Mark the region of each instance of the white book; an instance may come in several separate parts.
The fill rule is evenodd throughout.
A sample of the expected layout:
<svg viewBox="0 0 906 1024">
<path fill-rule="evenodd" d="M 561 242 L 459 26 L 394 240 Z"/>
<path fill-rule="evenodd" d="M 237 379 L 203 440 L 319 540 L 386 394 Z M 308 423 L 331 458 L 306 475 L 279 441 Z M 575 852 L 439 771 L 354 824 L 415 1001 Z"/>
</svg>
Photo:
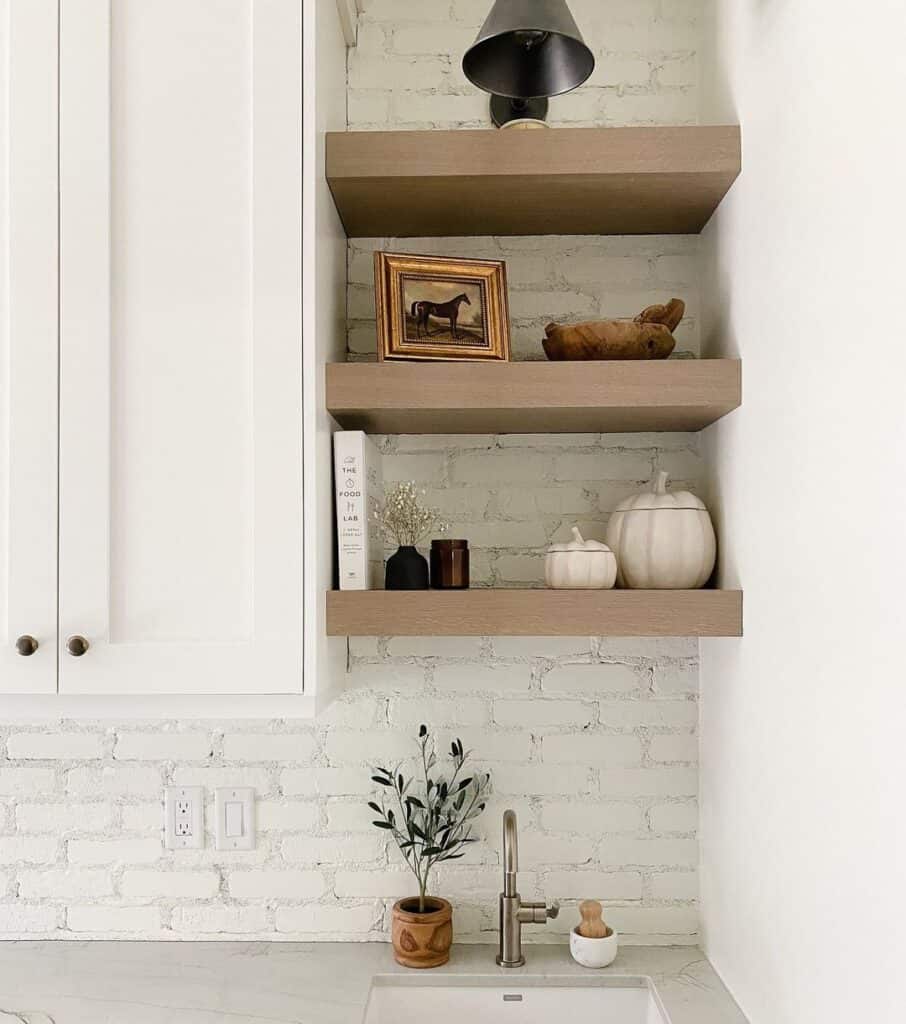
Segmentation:
<svg viewBox="0 0 906 1024">
<path fill-rule="evenodd" d="M 339 431 L 334 434 L 334 467 L 337 523 L 339 586 L 341 590 L 383 589 L 383 541 L 380 528 L 374 516 L 383 501 L 383 483 L 380 453 L 363 431 Z"/>
</svg>

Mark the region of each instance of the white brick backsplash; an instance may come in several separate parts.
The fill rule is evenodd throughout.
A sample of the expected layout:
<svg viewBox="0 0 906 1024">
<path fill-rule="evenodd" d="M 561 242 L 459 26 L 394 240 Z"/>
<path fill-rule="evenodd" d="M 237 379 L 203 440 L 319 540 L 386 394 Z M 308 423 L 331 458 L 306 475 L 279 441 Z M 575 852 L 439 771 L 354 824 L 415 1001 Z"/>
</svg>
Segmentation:
<svg viewBox="0 0 906 1024">
<path fill-rule="evenodd" d="M 456 699 L 445 699 L 423 698 L 416 702 L 400 698 L 390 701 L 389 720 L 392 726 L 410 730 L 417 729 L 421 723 L 430 723 L 433 728 L 441 727 L 472 726 L 488 724 L 490 717 L 490 706 L 488 702 L 466 698 Z"/>
<path fill-rule="evenodd" d="M 607 919 L 621 935 L 693 935 L 697 930 L 698 924 L 696 908 L 686 906 L 674 906 L 672 907 L 616 907 L 608 908 Z"/>
<path fill-rule="evenodd" d="M 0 930 L 12 937 L 19 935 L 33 938 L 35 933 L 51 934 L 58 928 L 62 912 L 52 905 L 20 905 L 0 904 Z"/>
<path fill-rule="evenodd" d="M 332 801 L 327 803 L 327 827 L 329 832 L 337 833 L 354 832 L 366 832 L 371 833 L 375 830 L 371 825 L 374 815 L 361 800 L 353 801 Z"/>
<path fill-rule="evenodd" d="M 417 893 L 417 884 L 412 874 L 407 870 L 397 870 L 395 871 L 338 871 L 335 880 L 335 893 L 337 897 L 368 897 L 398 899 Z"/>
<path fill-rule="evenodd" d="M 493 783 L 496 793 L 520 794 L 529 793 L 537 795 L 578 795 L 597 791 L 597 784 L 587 766 L 565 766 L 537 765 L 515 766 L 502 765 L 495 768 L 493 775 Z"/>
<path fill-rule="evenodd" d="M 217 895 L 220 887 L 220 875 L 214 871 L 187 871 L 173 870 L 163 871 L 141 870 L 126 870 L 121 883 L 121 891 L 124 897 L 182 899 L 210 899 Z"/>
<path fill-rule="evenodd" d="M 12 759 L 44 759 L 87 760 L 101 757 L 103 753 L 103 736 L 87 733 L 46 733 L 30 732 L 12 734 L 7 741 L 7 756 Z"/>
<path fill-rule="evenodd" d="M 370 767 L 379 764 L 385 767 L 394 762 L 409 758 L 413 753 L 413 749 L 411 736 L 398 732 L 374 732 L 335 732 L 328 734 L 325 746 L 326 755 L 332 764 L 357 764 Z"/>
<path fill-rule="evenodd" d="M 593 723 L 596 713 L 595 707 L 591 704 L 565 700 L 544 700 L 536 699 L 494 701 L 493 716 L 495 724 L 504 726 L 529 727 L 548 727 L 569 726 L 584 727 Z"/>
<path fill-rule="evenodd" d="M 280 775 L 280 787 L 284 796 L 340 796 L 365 795 L 371 791 L 372 785 L 367 774 L 356 768 L 315 766 L 299 769 L 286 769 Z"/>
<path fill-rule="evenodd" d="M 259 933 L 270 931 L 267 912 L 263 906 L 190 906 L 177 908 L 173 910 L 171 926 L 175 932 L 205 935 L 223 934 L 227 936 Z"/>
<path fill-rule="evenodd" d="M 59 844 L 56 838 L 10 837 L 0 837 L 0 864 L 35 864 L 50 863 L 56 860 L 59 852 Z"/>
<path fill-rule="evenodd" d="M 109 873 L 103 870 L 70 868 L 39 871 L 20 871 L 18 879 L 19 885 L 19 897 L 25 899 L 79 899 L 110 896 L 113 892 L 113 885 Z"/>
<path fill-rule="evenodd" d="M 542 680 L 542 688 L 545 693 L 569 695 L 581 693 L 590 695 L 616 693 L 627 694 L 639 690 L 641 683 L 638 673 L 630 666 L 614 664 L 586 663 L 588 664 L 568 664 L 555 667 L 545 674 Z"/>
<path fill-rule="evenodd" d="M 642 808 L 632 803 L 618 803 L 594 804 L 584 800 L 572 802 L 545 803 L 541 811 L 541 823 L 544 828 L 556 832 L 568 832 L 596 836 L 606 833 L 637 832 L 645 827 Z"/>
<path fill-rule="evenodd" d="M 318 826 L 319 816 L 319 806 L 315 803 L 305 803 L 285 801 L 259 801 L 256 808 L 258 831 L 294 832 L 314 830 Z"/>
<path fill-rule="evenodd" d="M 370 900 L 365 904 L 346 906 L 320 904 L 303 907 L 280 907 L 276 913 L 276 928 L 278 932 L 304 934 L 309 937 L 360 936 L 373 930 L 381 930 L 381 905 Z"/>
<path fill-rule="evenodd" d="M 624 700 L 620 701 L 599 701 L 599 712 L 600 724 L 609 728 L 620 729 L 634 729 L 639 727 L 693 729 L 698 722 L 698 706 L 696 702 L 688 700 Z"/>
<path fill-rule="evenodd" d="M 158 839 L 141 839 L 70 840 L 67 845 L 68 860 L 73 864 L 107 864 L 116 863 L 133 864 L 148 863 L 158 860 L 161 855 L 161 844 Z"/>
<path fill-rule="evenodd" d="M 145 802 L 137 804 L 127 804 L 122 807 L 122 821 L 124 832 L 159 832 L 163 829 L 164 821 L 164 810 L 162 802 L 159 800 L 154 802 Z"/>
<path fill-rule="evenodd" d="M 519 839 L 520 863 L 535 868 L 552 864 L 556 865 L 567 864 L 587 864 L 592 861 L 596 846 L 591 839 L 583 837 L 566 837 L 539 833 L 523 829 Z"/>
<path fill-rule="evenodd" d="M 50 768 L 26 767 L 15 767 L 1 766 L 0 771 L 0 796 L 37 797 L 42 797 L 54 792 L 56 785 L 55 772 Z"/>
<path fill-rule="evenodd" d="M 109 828 L 112 816 L 110 806 L 102 803 L 80 804 L 48 803 L 39 804 L 20 804 L 15 808 L 17 830 L 22 833 L 50 833 L 59 834 L 71 832 L 84 833 L 96 833 L 103 832 Z"/>
<path fill-rule="evenodd" d="M 694 943 L 697 936 L 697 795 L 698 641 L 690 638 L 513 637 L 353 637 L 345 693 L 315 721 L 95 722 L 0 724 L 0 930 L 5 938 L 30 937 L 325 940 L 387 938 L 392 901 L 416 889 L 395 845 L 371 826 L 369 766 L 411 758 L 419 723 L 438 729 L 443 748 L 458 733 L 492 775 L 492 793 L 467 859 L 439 868 L 435 885 L 455 906 L 457 939 L 495 941 L 501 813 L 511 805 L 519 815 L 524 894 L 568 901 L 558 922 L 525 932 L 526 942 L 564 942 L 582 897 L 608 900 L 608 918 L 628 942 Z M 543 586 L 543 550 L 578 524 L 592 538 L 603 538 L 611 510 L 663 466 L 677 482 L 696 491 L 702 473 L 697 434 L 486 435 L 377 437 L 387 480 L 414 480 L 470 545 L 473 586 Z M 635 315 L 646 305 L 678 295 L 687 301 L 687 316 L 676 332 L 678 356 L 699 354 L 701 257 L 698 236 L 573 236 L 350 239 L 347 342 L 351 359 L 375 358 L 374 249 L 506 260 L 514 358 L 544 360 L 541 342 L 548 320 Z M 456 0 L 418 5 L 406 0 L 369 0 L 349 62 L 348 118 L 352 129 L 489 127 L 487 96 L 465 82 L 460 58 L 490 9 L 490 0 Z M 692 123 L 697 119 L 698 5 L 690 0 L 572 0 L 573 13 L 596 52 L 597 69 L 587 86 L 551 101 L 551 124 Z M 245 784 L 257 789 L 258 847 L 250 852 L 216 852 L 211 834 L 214 787 Z M 164 851 L 162 789 L 168 784 L 206 786 L 207 835 L 200 851 Z"/>
<path fill-rule="evenodd" d="M 652 832 L 663 833 L 679 832 L 684 833 L 694 833 L 698 826 L 698 808 L 696 803 L 692 801 L 676 802 L 654 806 L 648 810 L 648 818 Z"/>
<path fill-rule="evenodd" d="M 653 469 L 651 460 L 636 453 L 583 453 L 568 453 L 557 457 L 553 467 L 554 479 L 562 481 L 575 481 L 626 480 L 642 484 L 651 478 Z"/>
<path fill-rule="evenodd" d="M 71 769 L 67 775 L 66 789 L 68 794 L 75 797 L 122 796 L 128 795 L 132 797 L 151 796 L 159 796 L 163 785 L 163 773 L 161 765 L 118 764 L 100 768 L 83 766 Z"/>
<path fill-rule="evenodd" d="M 653 678 L 655 692 L 666 695 L 693 694 L 698 693 L 698 662 L 690 664 L 663 664 L 655 666 Z"/>
<path fill-rule="evenodd" d="M 698 737 L 693 734 L 654 735 L 650 740 L 649 755 L 652 761 L 661 762 L 670 762 L 693 763 L 698 760 Z"/>
<path fill-rule="evenodd" d="M 478 658 L 481 654 L 482 640 L 477 637 L 391 637 L 387 644 L 387 653 L 393 657 L 420 657 L 470 659 Z"/>
<path fill-rule="evenodd" d="M 578 870 L 565 871 L 561 869 L 548 872 L 545 878 L 545 885 L 551 893 L 556 893 L 559 899 L 588 899 L 629 901 L 641 900 L 643 892 L 643 880 L 640 872 L 613 872 Z"/>
<path fill-rule="evenodd" d="M 434 670 L 433 683 L 438 692 L 464 692 L 499 693 L 509 691 L 523 692 L 529 689 L 531 682 L 531 669 L 524 665 L 498 665 L 492 666 L 471 663 L 463 665 L 442 665 Z"/>
<path fill-rule="evenodd" d="M 698 772 L 693 768 L 645 768 L 637 769 L 603 769 L 600 774 L 600 791 L 602 796 L 611 797 L 650 796 L 696 796 L 698 789 Z"/>
<path fill-rule="evenodd" d="M 317 749 L 316 739 L 309 733 L 293 734 L 274 734 L 261 733 L 253 734 L 225 735 L 223 742 L 223 756 L 228 761 L 277 761 L 283 763 L 310 763 Z"/>
<path fill-rule="evenodd" d="M 94 905 L 92 906 L 72 906 L 67 909 L 66 917 L 68 929 L 73 932 L 114 933 L 139 934 L 154 935 L 160 928 L 160 910 L 155 907 L 118 907 Z"/>
<path fill-rule="evenodd" d="M 229 885 L 230 894 L 234 897 L 245 899 L 262 898 L 266 899 L 281 898 L 292 900 L 312 899 L 323 895 L 328 887 L 322 872 L 312 871 L 284 870 L 263 870 L 241 871 L 237 870 L 231 873 Z"/>
<path fill-rule="evenodd" d="M 650 877 L 650 891 L 653 899 L 662 900 L 697 900 L 699 895 L 698 874 L 694 871 L 685 871 L 683 872 L 665 872 L 653 873 Z"/>
<path fill-rule="evenodd" d="M 602 852 L 608 863 L 623 865 L 662 866 L 668 867 L 679 866 L 695 866 L 698 861 L 698 848 L 697 841 L 693 839 L 656 838 L 646 839 L 613 838 L 607 841 Z"/>
<path fill-rule="evenodd" d="M 318 865 L 359 864 L 372 863 L 384 857 L 384 840 L 371 835 L 341 836 L 296 836 L 286 839 L 281 846 L 282 855 L 284 860 L 291 863 Z"/>
<path fill-rule="evenodd" d="M 511 659 L 543 658 L 551 660 L 571 656 L 579 657 L 590 654 L 590 638 L 582 637 L 493 637 L 490 641 L 494 653 L 497 657 Z"/>
<path fill-rule="evenodd" d="M 212 743 L 209 735 L 195 732 L 159 732 L 125 732 L 118 734 L 114 751 L 114 757 L 119 760 L 156 761 L 168 760 L 189 761 L 203 760 L 212 757 Z"/>
<path fill-rule="evenodd" d="M 546 763 L 553 764 L 576 763 L 598 765 L 632 765 L 640 763 L 642 758 L 642 744 L 640 738 L 634 735 L 607 733 L 584 733 L 580 735 L 570 734 L 544 737 L 542 745 L 542 760 Z"/>
</svg>

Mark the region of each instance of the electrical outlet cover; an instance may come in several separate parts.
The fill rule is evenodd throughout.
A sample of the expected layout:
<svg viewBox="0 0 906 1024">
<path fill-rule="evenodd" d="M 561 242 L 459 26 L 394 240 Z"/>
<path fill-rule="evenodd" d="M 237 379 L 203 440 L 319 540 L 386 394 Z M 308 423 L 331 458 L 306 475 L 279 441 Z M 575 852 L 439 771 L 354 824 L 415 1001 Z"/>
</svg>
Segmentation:
<svg viewBox="0 0 906 1024">
<path fill-rule="evenodd" d="M 204 848 L 204 787 L 171 786 L 165 789 L 165 828 L 166 848 L 174 850 Z"/>
</svg>

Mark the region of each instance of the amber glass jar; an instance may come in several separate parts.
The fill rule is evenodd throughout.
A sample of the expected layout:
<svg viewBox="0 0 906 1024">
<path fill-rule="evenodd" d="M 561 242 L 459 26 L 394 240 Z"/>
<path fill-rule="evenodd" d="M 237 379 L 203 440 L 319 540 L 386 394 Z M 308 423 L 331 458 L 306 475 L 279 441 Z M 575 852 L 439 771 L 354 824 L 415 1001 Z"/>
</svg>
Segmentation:
<svg viewBox="0 0 906 1024">
<path fill-rule="evenodd" d="M 440 539 L 432 541 L 430 555 L 431 589 L 465 589 L 469 587 L 469 552 L 467 540 Z"/>
</svg>

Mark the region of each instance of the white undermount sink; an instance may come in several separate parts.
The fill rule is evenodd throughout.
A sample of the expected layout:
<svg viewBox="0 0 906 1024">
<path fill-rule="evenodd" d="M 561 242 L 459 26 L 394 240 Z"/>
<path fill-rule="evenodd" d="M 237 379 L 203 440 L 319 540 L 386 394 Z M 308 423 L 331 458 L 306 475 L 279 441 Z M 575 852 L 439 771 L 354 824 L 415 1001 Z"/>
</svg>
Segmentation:
<svg viewBox="0 0 906 1024">
<path fill-rule="evenodd" d="M 577 978 L 515 978 L 450 976 L 435 979 L 422 977 L 378 976 L 373 980 L 363 1024 L 464 1024 L 557 1024 L 565 1019 L 595 1024 L 671 1024 L 651 981 L 645 977 Z"/>
</svg>

